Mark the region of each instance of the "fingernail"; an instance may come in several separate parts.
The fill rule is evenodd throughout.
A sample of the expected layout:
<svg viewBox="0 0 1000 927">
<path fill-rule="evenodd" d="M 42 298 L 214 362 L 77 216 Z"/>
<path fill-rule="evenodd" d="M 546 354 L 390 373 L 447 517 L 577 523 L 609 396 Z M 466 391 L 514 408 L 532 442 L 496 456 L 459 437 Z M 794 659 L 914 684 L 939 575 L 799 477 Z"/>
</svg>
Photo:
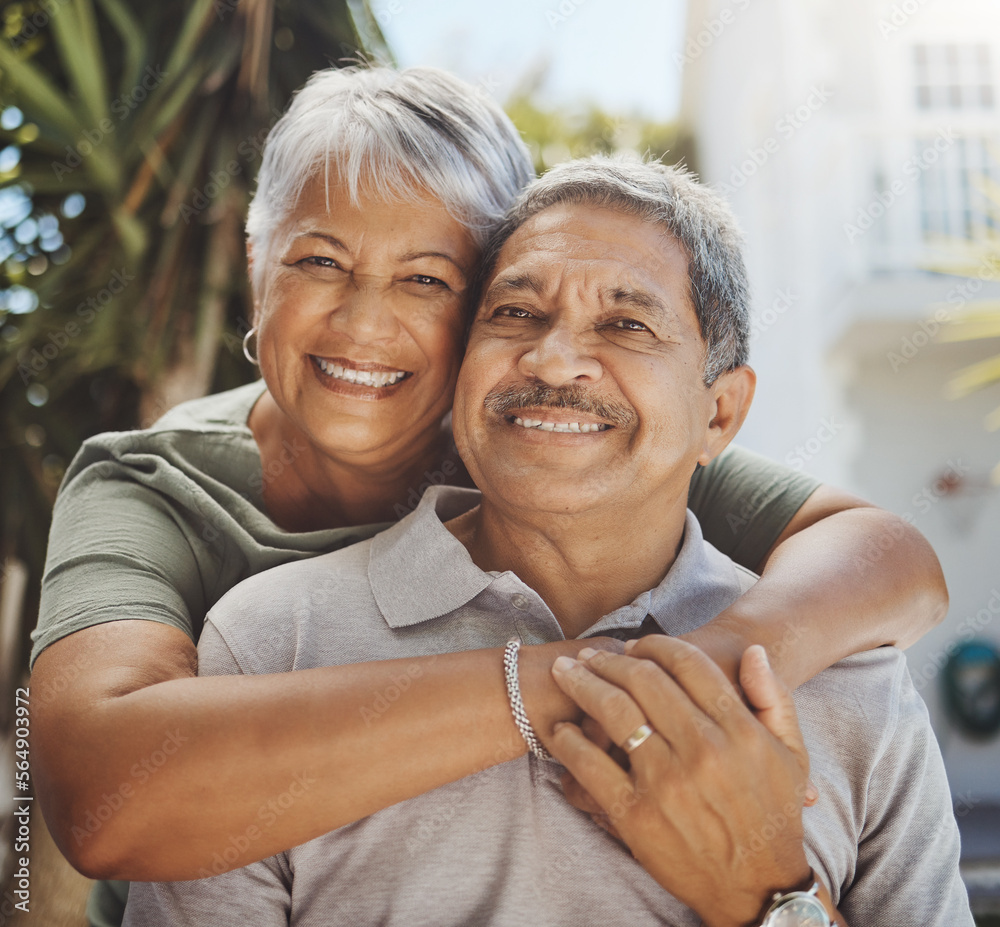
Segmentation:
<svg viewBox="0 0 1000 927">
<path fill-rule="evenodd" d="M 557 672 L 568 672 L 578 665 L 577 661 L 567 656 L 560 656 L 554 661 L 553 670 Z"/>
<path fill-rule="evenodd" d="M 770 669 L 770 664 L 768 654 L 766 650 L 767 649 L 760 645 L 760 649 L 761 659 L 763 664 L 765 668 Z"/>
<path fill-rule="evenodd" d="M 627 653 L 631 651 L 637 643 L 637 639 L 632 639 L 625 642 L 624 647 L 625 652 Z"/>
<path fill-rule="evenodd" d="M 592 648 L 585 648 L 578 652 L 578 659 L 588 660 L 597 655 L 598 651 Z"/>
</svg>

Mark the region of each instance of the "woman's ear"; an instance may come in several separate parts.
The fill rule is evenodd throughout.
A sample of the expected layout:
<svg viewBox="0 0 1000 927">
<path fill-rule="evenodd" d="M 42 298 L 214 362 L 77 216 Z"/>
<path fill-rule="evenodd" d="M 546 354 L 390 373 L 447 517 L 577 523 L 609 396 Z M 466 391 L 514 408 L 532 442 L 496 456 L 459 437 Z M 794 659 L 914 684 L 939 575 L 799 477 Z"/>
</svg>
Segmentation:
<svg viewBox="0 0 1000 927">
<path fill-rule="evenodd" d="M 259 294 L 258 294 L 253 272 L 254 259 L 253 254 L 253 246 L 247 241 L 246 248 L 247 269 L 250 286 L 251 299 L 250 328 L 257 326 L 258 316 L 258 304 Z"/>
<path fill-rule="evenodd" d="M 748 413 L 755 392 L 756 374 L 750 366 L 744 365 L 720 375 L 709 387 L 714 397 L 714 413 L 706 429 L 704 447 L 698 462 L 705 466 L 726 448 L 740 429 Z"/>
</svg>

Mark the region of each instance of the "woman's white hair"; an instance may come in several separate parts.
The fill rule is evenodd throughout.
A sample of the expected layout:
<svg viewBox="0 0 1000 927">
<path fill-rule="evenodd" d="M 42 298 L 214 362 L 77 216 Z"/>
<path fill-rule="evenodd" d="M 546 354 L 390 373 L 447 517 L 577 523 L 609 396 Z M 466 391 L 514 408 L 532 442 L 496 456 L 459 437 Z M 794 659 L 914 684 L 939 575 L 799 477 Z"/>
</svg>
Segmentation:
<svg viewBox="0 0 1000 927">
<path fill-rule="evenodd" d="M 431 68 L 395 69 L 363 66 L 319 71 L 300 89 L 268 135 L 246 226 L 247 240 L 253 251 L 253 284 L 259 291 L 275 231 L 295 208 L 305 183 L 322 170 L 327 182 L 345 184 L 354 204 L 362 194 L 394 202 L 416 202 L 428 192 L 439 199 L 452 216 L 467 228 L 481 248 L 501 221 L 516 195 L 534 175 L 529 152 L 509 118 L 488 95 L 444 71 Z"/>
</svg>

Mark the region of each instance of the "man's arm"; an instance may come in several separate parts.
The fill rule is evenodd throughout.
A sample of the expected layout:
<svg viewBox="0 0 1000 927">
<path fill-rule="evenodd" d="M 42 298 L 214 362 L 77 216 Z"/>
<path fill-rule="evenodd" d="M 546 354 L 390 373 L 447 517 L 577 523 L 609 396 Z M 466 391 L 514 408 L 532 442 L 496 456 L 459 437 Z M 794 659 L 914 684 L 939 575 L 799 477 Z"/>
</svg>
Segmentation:
<svg viewBox="0 0 1000 927">
<path fill-rule="evenodd" d="M 552 670 L 558 684 L 621 746 L 642 723 L 656 731 L 629 754 L 627 771 L 569 722 L 558 725 L 547 746 L 600 807 L 639 862 L 666 890 L 693 909 L 708 927 L 740 927 L 757 924 L 772 894 L 802 884 L 810 874 L 803 843 L 802 802 L 809 765 L 790 694 L 769 668 L 761 647 L 748 651 L 741 668 L 741 684 L 759 713 L 756 719 L 721 672 L 701 651 L 679 640 L 659 635 L 642 639 L 629 648 L 629 656 L 584 653 L 582 662 L 559 659 Z M 831 907 L 828 893 L 823 894 L 831 916 L 846 924 Z"/>
<path fill-rule="evenodd" d="M 918 530 L 902 518 L 829 486 L 821 486 L 807 499 L 763 558 L 761 580 L 715 619 L 684 637 L 712 656 L 730 678 L 735 680 L 741 654 L 754 642 L 765 646 L 775 671 L 793 689 L 847 655 L 889 644 L 906 648 L 942 620 L 948 609 L 947 589 L 937 556 Z"/>
<path fill-rule="evenodd" d="M 526 748 L 511 718 L 499 649 L 254 676 L 194 677 L 198 653 L 187 636 L 175 628 L 145 619 L 98 624 L 53 643 L 37 659 L 32 680 L 33 769 L 41 806 L 57 844 L 73 865 L 89 877 L 158 880 L 199 878 L 221 853 L 233 867 L 260 860 L 388 806 L 520 755 Z M 540 730 L 578 715 L 577 706 L 556 688 L 549 671 L 554 658 L 595 643 L 571 641 L 521 649 L 521 685 L 529 715 Z M 298 790 L 303 800 L 292 802 L 266 831 L 240 850 L 240 838 L 259 821 L 260 808 Z M 372 704 L 403 675 L 412 680 L 406 694 L 372 722 Z"/>
</svg>

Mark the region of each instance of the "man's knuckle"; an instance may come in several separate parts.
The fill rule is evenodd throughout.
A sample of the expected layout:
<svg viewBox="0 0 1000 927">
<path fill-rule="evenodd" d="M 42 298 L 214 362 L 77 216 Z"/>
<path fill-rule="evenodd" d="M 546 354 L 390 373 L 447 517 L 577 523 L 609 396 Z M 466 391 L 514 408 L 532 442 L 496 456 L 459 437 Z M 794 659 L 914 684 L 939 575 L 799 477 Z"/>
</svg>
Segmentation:
<svg viewBox="0 0 1000 927">
<path fill-rule="evenodd" d="M 761 736 L 766 730 L 748 711 L 742 710 L 738 711 L 734 710 L 730 714 L 730 730 L 733 737 L 744 743 L 761 741 Z"/>
<path fill-rule="evenodd" d="M 663 681 L 663 671 L 654 663 L 649 660 L 642 659 L 634 662 L 634 665 L 630 666 L 628 670 L 629 680 L 644 686 L 654 685 Z"/>
<path fill-rule="evenodd" d="M 696 649 L 692 648 L 678 648 L 672 656 L 672 669 L 679 676 L 687 676 L 703 668 L 704 664 L 704 657 L 702 653 Z"/>
<path fill-rule="evenodd" d="M 692 775 L 692 780 L 697 781 L 703 776 L 713 776 L 727 769 L 732 772 L 732 764 L 726 746 L 725 739 L 717 736 L 716 732 L 710 732 L 700 739 L 693 758 L 694 771 Z"/>
<path fill-rule="evenodd" d="M 613 689 L 603 693 L 599 696 L 598 705 L 601 713 L 611 719 L 624 717 L 631 707 L 632 703 L 630 698 L 621 690 L 617 689 Z"/>
</svg>

